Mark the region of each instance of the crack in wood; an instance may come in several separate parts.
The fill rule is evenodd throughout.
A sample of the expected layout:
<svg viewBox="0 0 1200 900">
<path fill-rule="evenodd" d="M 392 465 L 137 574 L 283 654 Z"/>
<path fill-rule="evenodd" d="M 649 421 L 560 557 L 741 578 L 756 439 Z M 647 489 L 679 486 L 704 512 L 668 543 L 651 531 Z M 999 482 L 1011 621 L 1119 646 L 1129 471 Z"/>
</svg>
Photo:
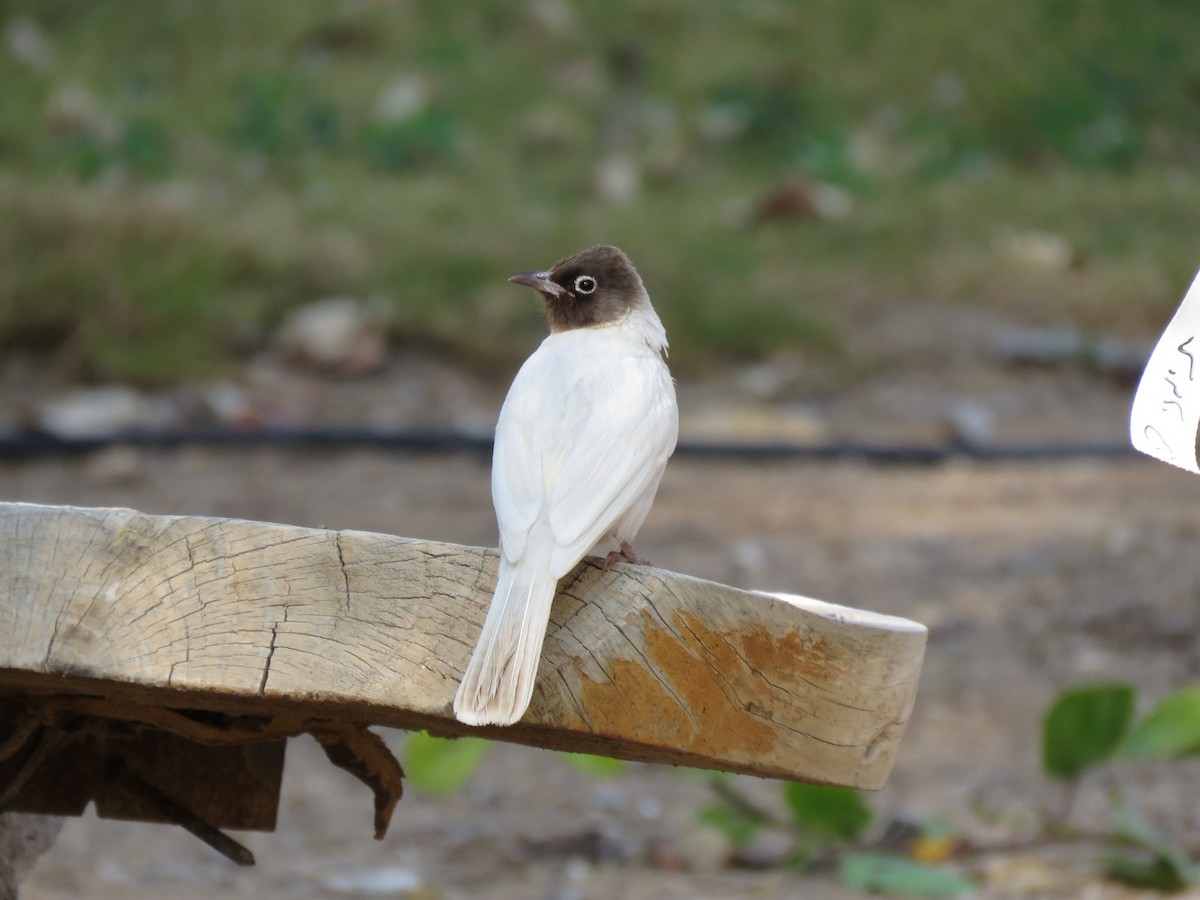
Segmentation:
<svg viewBox="0 0 1200 900">
<path fill-rule="evenodd" d="M 279 627 L 279 623 L 275 622 L 272 627 L 271 638 L 258 690 L 258 694 L 265 694 L 266 687 L 270 672 L 273 659 L 276 649 L 276 643 Z M 285 606 L 284 611 L 284 620 L 286 623 L 287 615 L 287 611 Z"/>
<path fill-rule="evenodd" d="M 63 619 L 66 614 L 65 606 L 56 617 L 52 632 L 49 639 L 43 659 L 42 666 L 45 670 L 50 668 L 50 661 Z"/>
<path fill-rule="evenodd" d="M 342 542 L 342 531 L 337 531 L 334 536 L 337 555 L 341 572 L 343 578 L 345 595 L 345 611 L 348 616 L 352 611 L 352 605 L 351 592 Z"/>
<path fill-rule="evenodd" d="M 185 652 L 184 660 L 172 663 L 169 670 L 167 680 L 168 685 L 173 684 L 177 667 L 181 664 L 185 665 L 191 661 L 191 643 L 189 639 L 185 644 L 184 650 Z"/>
<path fill-rule="evenodd" d="M 728 702 L 742 709 L 747 709 L 748 705 L 726 673 L 719 664 L 720 660 L 704 640 L 700 638 L 690 626 L 676 615 L 676 619 L 691 637 L 692 641 L 699 649 L 698 655 L 693 649 L 693 655 L 702 660 L 706 668 L 713 674 Z M 681 646 L 687 646 L 688 642 L 680 632 L 667 626 L 668 633 L 678 641 Z M 666 621 L 655 607 L 655 612 L 665 627 Z M 720 639 L 728 645 L 728 640 L 721 634 Z M 749 668 L 748 664 L 739 656 L 738 658 Z"/>
<path fill-rule="evenodd" d="M 590 733 L 594 733 L 594 728 L 586 713 L 567 680 L 562 670 L 560 669 L 555 672 L 563 684 L 565 693 L 579 717 L 581 721 Z"/>
<path fill-rule="evenodd" d="M 671 697 L 684 713 L 693 729 L 700 730 L 694 714 L 690 706 L 680 694 L 676 687 L 659 667 L 656 661 L 651 660 L 646 654 L 622 627 L 609 616 L 607 610 L 602 607 L 598 607 L 600 614 L 617 633 L 621 635 L 634 651 L 644 667 Z M 679 637 L 672 632 L 672 637 Z"/>
</svg>

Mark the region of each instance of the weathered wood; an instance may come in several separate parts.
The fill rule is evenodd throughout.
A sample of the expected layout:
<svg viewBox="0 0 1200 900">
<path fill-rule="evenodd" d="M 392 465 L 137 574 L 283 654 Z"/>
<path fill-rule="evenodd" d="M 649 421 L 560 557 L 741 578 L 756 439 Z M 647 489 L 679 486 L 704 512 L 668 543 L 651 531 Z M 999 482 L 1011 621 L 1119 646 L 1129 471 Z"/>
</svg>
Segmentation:
<svg viewBox="0 0 1200 900">
<path fill-rule="evenodd" d="M 917 623 L 797 598 L 753 593 L 656 569 L 585 561 L 560 584 L 532 705 L 522 722 L 507 728 L 472 729 L 454 720 L 449 705 L 486 611 L 495 575 L 495 551 L 356 531 L 334 531 L 225 519 L 146 515 L 130 510 L 0 504 L 0 691 L 15 697 L 85 695 L 142 707 L 202 710 L 245 716 L 297 716 L 429 730 L 449 737 L 471 733 L 545 747 L 875 789 L 886 781 L 914 700 L 927 632 Z"/>
<path fill-rule="evenodd" d="M 91 801 L 102 818 L 157 822 L 176 822 L 108 773 L 115 762 L 152 785 L 169 790 L 174 803 L 196 814 L 214 827 L 269 831 L 274 829 L 285 754 L 285 740 L 280 738 L 225 745 L 197 741 L 154 725 L 143 726 L 136 709 L 118 717 L 96 714 L 122 711 L 117 705 L 81 700 L 68 706 L 55 699 L 36 707 L 37 715 L 30 716 L 28 707 L 0 707 L 0 737 L 17 734 L 19 742 L 6 742 L 12 753 L 0 752 L 0 810 L 79 816 Z M 24 728 L 31 721 L 35 729 Z"/>
</svg>

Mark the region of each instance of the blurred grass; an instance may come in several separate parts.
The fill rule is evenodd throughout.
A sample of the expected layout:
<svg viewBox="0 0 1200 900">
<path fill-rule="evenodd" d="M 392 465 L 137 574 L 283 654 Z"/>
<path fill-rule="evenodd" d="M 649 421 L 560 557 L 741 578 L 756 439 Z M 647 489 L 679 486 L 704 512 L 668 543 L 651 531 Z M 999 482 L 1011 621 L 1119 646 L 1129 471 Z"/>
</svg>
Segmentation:
<svg viewBox="0 0 1200 900">
<path fill-rule="evenodd" d="M 990 305 L 1029 322 L 1071 320 L 1095 329 L 1149 331 L 1168 315 L 1197 263 L 1200 141 L 1200 57 L 1189 49 L 1200 28 L 1200 6 L 1172 0 L 1014 4 L 996 0 L 710 4 L 677 0 L 568 4 L 559 0 L 475 4 L 186 0 L 0 2 L 0 350 L 39 353 L 67 375 L 163 382 L 215 372 L 258 350 L 287 308 L 333 293 L 384 298 L 397 340 L 432 342 L 473 362 L 508 362 L 526 354 L 543 331 L 534 305 L 503 279 L 600 240 L 620 244 L 638 261 L 671 336 L 673 365 L 685 374 L 722 360 L 751 359 L 795 347 L 835 365 L 852 352 L 855 323 L 876 307 L 928 300 Z M 804 217 L 747 225 L 757 199 L 795 177 L 836 185 L 853 201 L 846 218 Z M 1070 265 L 1025 264 L 1012 253 L 1011 235 L 1048 236 L 1069 248 Z"/>
</svg>

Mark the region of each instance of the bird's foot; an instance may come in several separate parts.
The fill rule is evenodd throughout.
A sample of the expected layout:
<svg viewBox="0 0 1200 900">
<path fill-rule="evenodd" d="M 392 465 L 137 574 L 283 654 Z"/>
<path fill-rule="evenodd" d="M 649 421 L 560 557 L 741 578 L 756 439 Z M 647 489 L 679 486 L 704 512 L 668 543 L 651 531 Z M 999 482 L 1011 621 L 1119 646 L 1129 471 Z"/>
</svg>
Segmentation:
<svg viewBox="0 0 1200 900">
<path fill-rule="evenodd" d="M 632 545 L 627 541 L 622 541 L 619 550 L 610 551 L 605 560 L 605 568 L 610 567 L 617 562 L 622 560 L 639 565 L 649 565 L 650 561 L 644 558 L 639 557 Z"/>
</svg>

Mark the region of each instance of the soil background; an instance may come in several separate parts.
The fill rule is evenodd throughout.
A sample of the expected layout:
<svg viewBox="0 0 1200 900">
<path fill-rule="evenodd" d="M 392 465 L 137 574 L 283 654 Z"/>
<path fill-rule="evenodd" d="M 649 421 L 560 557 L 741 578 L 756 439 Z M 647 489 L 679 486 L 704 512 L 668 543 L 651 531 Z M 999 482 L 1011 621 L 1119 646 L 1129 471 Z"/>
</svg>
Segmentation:
<svg viewBox="0 0 1200 900">
<path fill-rule="evenodd" d="M 793 592 L 919 620 L 931 630 L 917 705 L 888 788 L 870 798 L 879 828 L 896 819 L 945 816 L 976 840 L 1011 840 L 1062 799 L 1040 772 L 1039 730 L 1047 705 L 1061 688 L 1083 682 L 1126 680 L 1138 685 L 1141 708 L 1196 678 L 1200 655 L 1196 608 L 1200 587 L 1200 478 L 1133 455 L 1031 462 L 949 461 L 931 466 L 677 458 L 671 463 L 637 549 L 659 566 L 744 587 Z M 355 780 L 328 765 L 315 743 L 291 741 L 277 832 L 239 835 L 259 859 L 255 869 L 238 869 L 179 829 L 84 818 L 71 821 L 22 889 L 25 900 L 72 898 L 329 897 L 354 896 L 599 898 L 606 897 L 855 897 L 833 874 L 727 868 L 721 844 L 695 827 L 697 812 L 713 800 L 707 786 L 673 769 L 634 764 L 615 780 L 588 777 L 551 752 L 497 743 L 466 787 L 449 797 L 405 796 L 384 842 L 371 840 L 371 798 Z M 272 449 L 140 451 L 119 447 L 86 456 L 0 463 L 0 497 L 43 503 L 128 506 L 152 513 L 224 516 L 386 532 L 478 545 L 495 545 L 486 455 L 470 452 L 430 454 Z M 836 438 L 905 442 L 943 439 L 962 410 L 985 422 L 989 441 L 1052 444 L 1125 440 L 1131 385 L 1074 366 L 1016 369 L 983 353 L 992 325 L 959 311 L 913 309 L 862 332 L 864 342 L 893 355 L 886 375 L 868 376 L 817 397 L 751 399 L 745 373 L 727 372 L 681 387 L 685 439 L 712 427 L 749 441 L 807 421 Z M 442 398 L 430 408 L 494 417 L 507 381 L 431 369 L 428 360 L 397 360 L 371 380 L 292 384 L 335 423 L 419 392 Z M 1084 786 L 1074 814 L 1081 827 L 1106 828 L 1106 793 L 1115 778 L 1130 801 L 1173 837 L 1194 848 L 1200 840 L 1200 762 L 1120 765 Z M 971 860 L 985 897 L 1126 897 L 1137 893 L 1100 880 L 1087 847 L 1039 847 Z M 767 806 L 780 803 L 777 784 L 741 777 L 741 788 Z M 402 754 L 405 735 L 387 731 L 388 742 Z M 939 344 L 944 366 L 928 366 Z"/>
</svg>

